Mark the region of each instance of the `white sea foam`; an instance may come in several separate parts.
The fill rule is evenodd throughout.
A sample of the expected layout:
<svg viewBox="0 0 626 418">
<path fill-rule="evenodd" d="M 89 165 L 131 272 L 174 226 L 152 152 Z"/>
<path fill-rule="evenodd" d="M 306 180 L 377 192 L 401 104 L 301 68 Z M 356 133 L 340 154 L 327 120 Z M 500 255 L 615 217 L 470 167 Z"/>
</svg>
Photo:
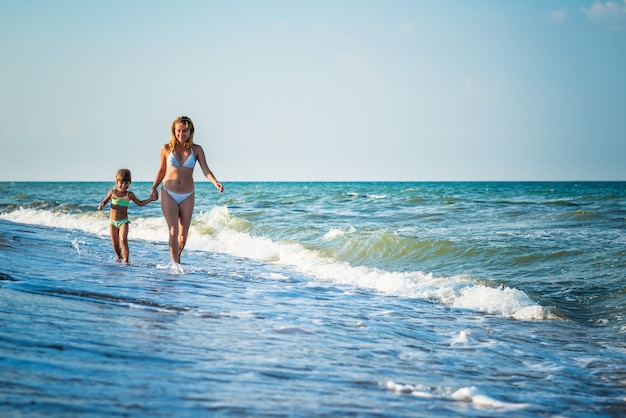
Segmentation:
<svg viewBox="0 0 626 418">
<path fill-rule="evenodd" d="M 324 235 L 324 239 L 327 240 L 331 240 L 335 238 L 340 237 L 345 235 L 345 233 L 343 230 L 335 228 L 333 228 Z"/>
<path fill-rule="evenodd" d="M 104 212 L 73 214 L 26 208 L 22 208 L 11 212 L 0 214 L 0 219 L 21 223 L 72 230 L 77 230 L 96 235 L 100 237 L 108 237 L 109 233 L 109 225 L 108 218 Z M 150 241 L 160 241 L 167 242 L 167 229 L 166 224 L 163 218 L 140 218 L 130 216 L 132 226 L 129 230 L 129 239 L 140 239 Z"/>
<path fill-rule="evenodd" d="M 464 345 L 468 343 L 468 338 L 471 334 L 472 333 L 468 330 L 462 330 L 464 331 L 460 331 L 459 335 L 452 340 L 451 346 L 454 346 L 458 344 Z"/>
<path fill-rule="evenodd" d="M 505 402 L 495 399 L 487 394 L 481 393 L 477 388 L 472 386 L 473 387 L 468 387 L 460 388 L 451 395 L 451 398 L 457 401 L 469 402 L 478 407 L 487 408 L 512 409 L 521 409 L 527 407 L 529 404 L 518 404 Z"/>
<path fill-rule="evenodd" d="M 453 401 L 470 403 L 479 408 L 494 408 L 511 410 L 524 409 L 530 405 L 523 403 L 512 403 L 500 401 L 489 395 L 482 392 L 475 387 L 463 387 L 453 391 L 449 389 L 439 388 L 434 388 L 421 385 L 414 385 L 397 383 L 389 381 L 383 386 L 387 389 L 400 393 L 408 394 L 419 397 L 428 398 L 433 398 L 437 397 L 442 398 L 449 399 Z"/>
<path fill-rule="evenodd" d="M 180 264 L 173 261 L 165 264 L 157 264 L 156 268 L 162 270 L 168 271 L 171 274 L 175 274 L 180 275 L 185 274 L 185 270 L 184 267 Z"/>
<path fill-rule="evenodd" d="M 307 248 L 302 244 L 290 242 L 276 242 L 266 237 L 252 236 L 246 229 L 246 222 L 230 214 L 226 207 L 217 207 L 209 212 L 199 214 L 194 218 L 187 246 L 187 250 L 195 250 L 225 253 L 269 263 L 284 265 L 314 279 L 370 289 L 394 296 L 435 300 L 453 307 L 478 311 L 520 319 L 544 319 L 550 317 L 548 312 L 529 298 L 523 291 L 508 287 L 496 288 L 483 285 L 466 276 L 438 277 L 432 274 L 418 271 L 408 272 L 392 272 L 370 267 L 353 266 L 348 263 L 325 257 L 319 252 Z M 69 214 L 35 209 L 21 209 L 0 215 L 0 218 L 15 222 L 83 231 L 103 238 L 108 236 L 108 222 L 104 213 Z M 163 217 L 135 218 L 131 217 L 130 240 L 137 239 L 155 242 L 167 242 L 167 228 Z M 339 230 L 331 230 L 325 238 L 330 239 L 343 233 Z"/>
<path fill-rule="evenodd" d="M 372 193 L 363 194 L 356 192 L 348 192 L 347 195 L 351 197 L 363 197 L 371 199 L 384 199 L 388 197 L 387 195 L 371 194 Z"/>
</svg>

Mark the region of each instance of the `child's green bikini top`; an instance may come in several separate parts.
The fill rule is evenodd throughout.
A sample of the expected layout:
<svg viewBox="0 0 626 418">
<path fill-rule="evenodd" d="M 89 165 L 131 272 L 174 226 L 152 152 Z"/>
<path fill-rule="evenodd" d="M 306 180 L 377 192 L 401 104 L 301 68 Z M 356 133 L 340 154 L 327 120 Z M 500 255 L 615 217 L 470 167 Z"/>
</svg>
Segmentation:
<svg viewBox="0 0 626 418">
<path fill-rule="evenodd" d="M 111 203 L 112 205 L 123 206 L 129 206 L 129 204 L 130 200 L 128 196 L 128 191 L 125 196 L 121 197 L 116 197 L 113 191 L 111 198 Z"/>
</svg>

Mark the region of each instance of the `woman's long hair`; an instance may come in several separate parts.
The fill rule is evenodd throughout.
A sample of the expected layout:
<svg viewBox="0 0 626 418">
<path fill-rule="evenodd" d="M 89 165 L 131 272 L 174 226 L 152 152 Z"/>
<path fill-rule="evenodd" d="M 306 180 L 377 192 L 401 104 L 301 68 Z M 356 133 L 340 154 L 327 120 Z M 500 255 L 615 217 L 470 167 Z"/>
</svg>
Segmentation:
<svg viewBox="0 0 626 418">
<path fill-rule="evenodd" d="M 175 135 L 175 125 L 178 123 L 184 123 L 185 127 L 190 129 L 190 135 L 189 140 L 182 145 L 187 149 L 191 148 L 193 141 L 194 133 L 195 129 L 192 121 L 189 117 L 185 116 L 179 116 L 172 122 L 171 129 L 171 139 L 169 143 L 170 149 L 174 149 L 179 143 Z"/>
</svg>

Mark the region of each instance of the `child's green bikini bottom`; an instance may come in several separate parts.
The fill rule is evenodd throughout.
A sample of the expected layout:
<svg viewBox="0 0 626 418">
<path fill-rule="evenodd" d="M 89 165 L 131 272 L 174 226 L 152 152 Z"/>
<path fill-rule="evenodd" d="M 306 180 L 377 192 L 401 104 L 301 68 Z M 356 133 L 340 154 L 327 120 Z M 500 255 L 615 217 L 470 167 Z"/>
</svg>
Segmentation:
<svg viewBox="0 0 626 418">
<path fill-rule="evenodd" d="M 128 223 L 130 224 L 130 220 L 128 219 L 123 219 L 118 221 L 114 220 L 110 220 L 110 223 L 114 226 L 119 229 L 123 224 Z"/>
</svg>

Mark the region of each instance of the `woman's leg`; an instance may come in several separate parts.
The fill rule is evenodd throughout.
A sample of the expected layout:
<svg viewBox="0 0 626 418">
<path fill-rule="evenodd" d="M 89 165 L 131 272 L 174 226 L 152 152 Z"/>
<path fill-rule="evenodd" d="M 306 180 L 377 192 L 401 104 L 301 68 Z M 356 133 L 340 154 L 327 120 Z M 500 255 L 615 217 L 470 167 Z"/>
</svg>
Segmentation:
<svg viewBox="0 0 626 418">
<path fill-rule="evenodd" d="M 169 247 L 172 260 L 177 263 L 180 263 L 180 254 L 178 237 L 179 233 L 179 206 L 174 199 L 170 196 L 166 190 L 161 189 L 161 207 L 168 226 L 169 234 Z"/>
<path fill-rule="evenodd" d="M 195 193 L 185 199 L 179 206 L 179 226 L 178 249 L 178 259 L 180 264 L 180 256 L 186 244 L 192 218 L 195 202 Z"/>
</svg>

